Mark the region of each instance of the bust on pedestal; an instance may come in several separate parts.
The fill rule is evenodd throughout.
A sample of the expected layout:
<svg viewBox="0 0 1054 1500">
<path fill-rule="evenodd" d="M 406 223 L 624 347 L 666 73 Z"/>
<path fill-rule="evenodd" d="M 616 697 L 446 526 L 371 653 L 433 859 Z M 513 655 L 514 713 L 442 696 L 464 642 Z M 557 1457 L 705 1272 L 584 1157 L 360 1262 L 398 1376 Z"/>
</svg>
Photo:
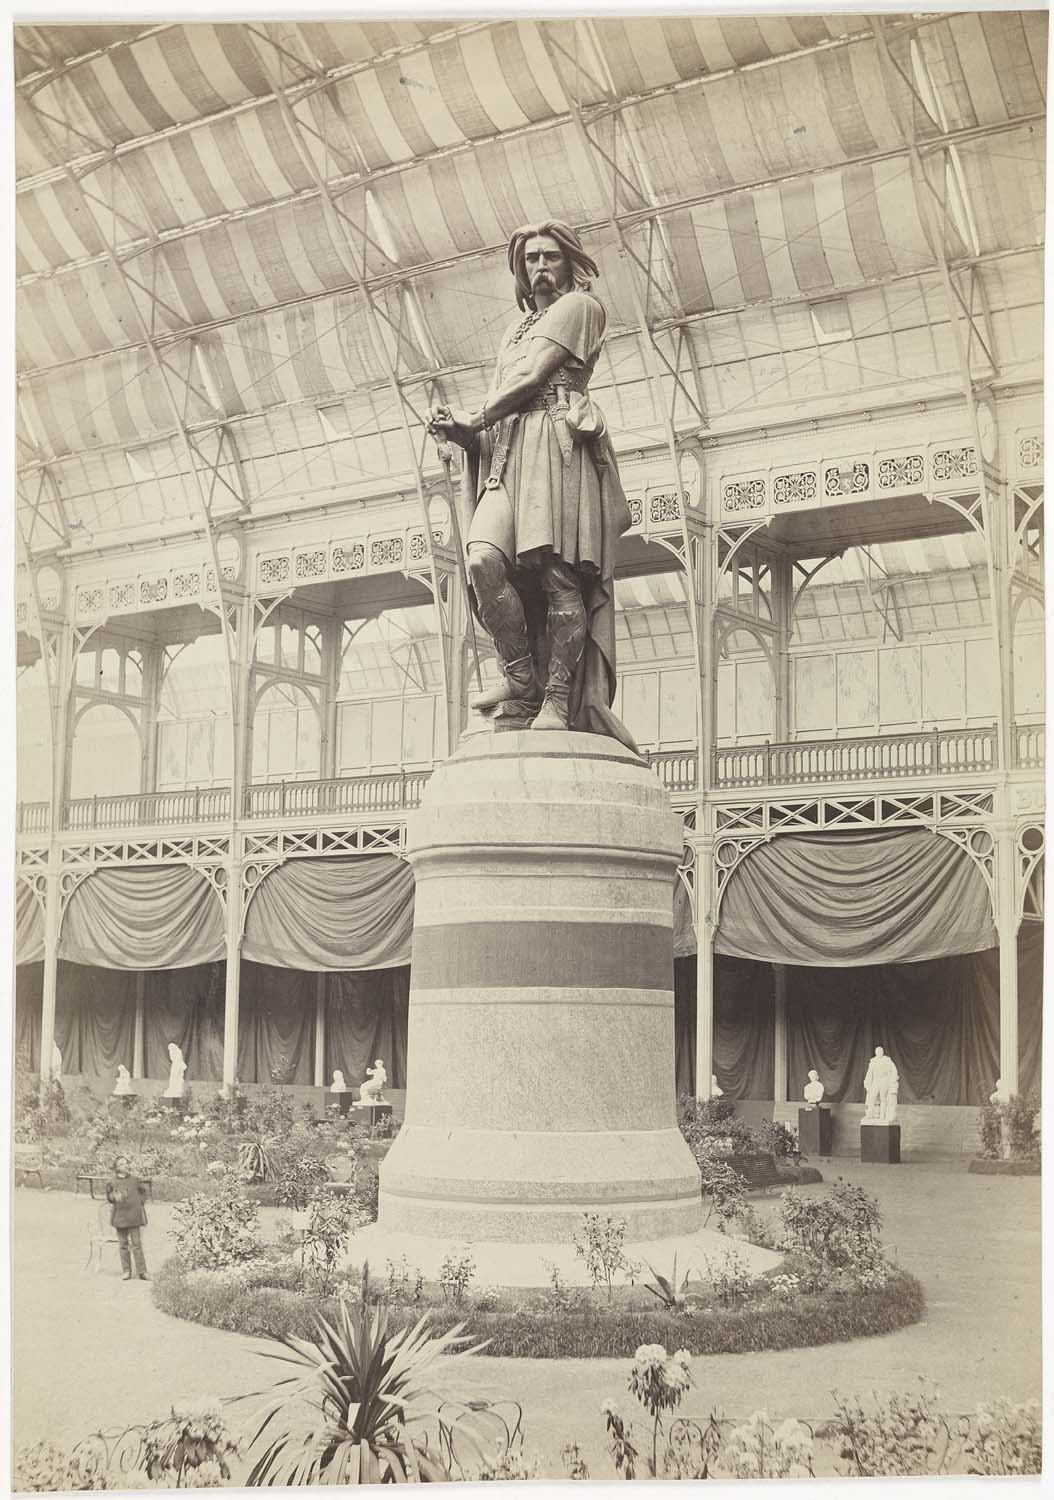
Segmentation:
<svg viewBox="0 0 1054 1500">
<path fill-rule="evenodd" d="M 798 1118 L 799 1145 L 802 1152 L 808 1155 L 830 1156 L 832 1140 L 832 1118 L 830 1106 L 821 1104 L 826 1090 L 816 1069 L 810 1069 L 803 1092 L 805 1107 L 799 1107 Z"/>
<path fill-rule="evenodd" d="M 870 1061 L 864 1081 L 865 1097 L 865 1111 L 861 1126 L 861 1160 L 891 1164 L 899 1163 L 901 1159 L 900 1125 L 895 1122 L 898 1101 L 899 1075 L 894 1063 L 879 1045 Z"/>
<path fill-rule="evenodd" d="M 333 1097 L 341 1115 L 346 1115 L 352 1102 L 343 1071 L 339 1070 L 334 1070 L 329 1091 Z"/>
<path fill-rule="evenodd" d="M 170 1063 L 169 1080 L 162 1097 L 167 1106 L 173 1109 L 179 1109 L 183 1098 L 186 1065 L 181 1048 L 176 1043 L 169 1043 L 168 1048 Z"/>
</svg>

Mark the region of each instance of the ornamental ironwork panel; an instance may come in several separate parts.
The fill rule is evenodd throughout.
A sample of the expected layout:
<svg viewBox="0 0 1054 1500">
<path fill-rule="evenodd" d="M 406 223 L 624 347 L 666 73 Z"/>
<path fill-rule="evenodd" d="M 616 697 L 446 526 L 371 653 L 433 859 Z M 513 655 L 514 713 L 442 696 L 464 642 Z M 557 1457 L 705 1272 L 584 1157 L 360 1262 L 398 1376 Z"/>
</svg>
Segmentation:
<svg viewBox="0 0 1054 1500">
<path fill-rule="evenodd" d="M 824 468 L 824 493 L 827 497 L 856 496 L 866 493 L 870 485 L 870 466 L 867 462 L 859 461 L 843 466 L 831 465 Z"/>
<path fill-rule="evenodd" d="M 640 527 L 643 522 L 643 500 L 639 497 L 629 497 L 628 501 L 631 519 L 631 527 L 636 528 Z"/>
<path fill-rule="evenodd" d="M 976 476 L 978 469 L 976 450 L 971 444 L 957 447 L 937 449 L 932 454 L 932 469 L 934 482 L 942 483 Z"/>
<path fill-rule="evenodd" d="M 185 600 L 199 597 L 201 590 L 201 575 L 199 570 L 174 572 L 172 579 L 173 597 L 178 600 Z"/>
<path fill-rule="evenodd" d="M 365 565 L 365 545 L 359 542 L 334 545 L 332 550 L 331 567 L 333 574 L 343 575 L 362 571 Z"/>
<path fill-rule="evenodd" d="M 294 555 L 294 575 L 299 580 L 306 580 L 324 578 L 327 572 L 327 550 L 324 546 L 306 551 L 298 552 Z"/>
<path fill-rule="evenodd" d="M 135 607 L 136 599 L 136 585 L 132 582 L 112 584 L 109 588 L 109 607 L 111 611 L 131 610 Z"/>
<path fill-rule="evenodd" d="M 370 544 L 370 566 L 380 568 L 398 566 L 402 564 L 404 553 L 404 545 L 402 536 L 397 535 L 373 539 Z"/>
<path fill-rule="evenodd" d="M 910 453 L 901 455 L 893 455 L 879 460 L 877 468 L 877 488 L 882 491 L 905 489 L 916 489 L 923 486 L 925 474 L 925 462 L 922 454 Z"/>
<path fill-rule="evenodd" d="M 76 608 L 77 614 L 100 614 L 104 607 L 104 591 L 102 586 L 78 588 L 76 596 Z"/>
<path fill-rule="evenodd" d="M 773 505 L 780 506 L 808 504 L 816 500 L 818 487 L 816 471 L 808 470 L 778 474 L 773 479 Z"/>
<path fill-rule="evenodd" d="M 287 555 L 261 558 L 258 564 L 258 579 L 261 586 L 286 584 L 290 577 L 290 561 Z"/>
<path fill-rule="evenodd" d="M 168 600 L 169 584 L 167 575 L 153 579 L 141 579 L 139 587 L 139 599 L 141 604 L 161 604 Z"/>
<path fill-rule="evenodd" d="M 764 508 L 766 499 L 766 487 L 764 479 L 756 478 L 748 480 L 729 481 L 724 484 L 722 494 L 722 508 L 724 512 L 736 514 L 753 512 Z"/>
<path fill-rule="evenodd" d="M 664 491 L 649 495 L 648 500 L 649 518 L 650 524 L 660 524 L 678 522 L 681 518 L 681 503 L 675 491 Z"/>
<path fill-rule="evenodd" d="M 1018 468 L 1023 469 L 1042 469 L 1044 458 L 1044 442 L 1042 436 L 1037 434 L 1027 434 L 1018 437 Z"/>
</svg>

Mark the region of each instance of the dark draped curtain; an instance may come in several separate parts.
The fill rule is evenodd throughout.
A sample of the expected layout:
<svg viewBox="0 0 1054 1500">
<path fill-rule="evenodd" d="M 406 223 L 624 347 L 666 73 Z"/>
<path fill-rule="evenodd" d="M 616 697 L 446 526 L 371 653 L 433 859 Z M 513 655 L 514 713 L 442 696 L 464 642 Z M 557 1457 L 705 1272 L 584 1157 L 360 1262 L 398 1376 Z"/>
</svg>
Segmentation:
<svg viewBox="0 0 1054 1500">
<path fill-rule="evenodd" d="M 976 865 L 954 842 L 925 830 L 783 834 L 749 853 L 732 874 L 723 898 L 714 949 L 727 955 L 822 968 L 912 962 L 986 950 L 996 943 L 988 890 Z"/>
<path fill-rule="evenodd" d="M 241 970 L 238 1059 L 238 1077 L 241 1082 L 313 1084 L 314 1079 L 314 1048 L 317 978 L 314 973 L 271 966 L 243 960 Z"/>
<path fill-rule="evenodd" d="M 1043 969 L 1044 931 L 1042 923 L 1024 922 L 1019 930 L 1018 943 L 1019 1021 L 1019 1083 L 1022 1094 L 1032 1091 L 1039 1095 L 1041 1087 L 1043 1032 Z"/>
<path fill-rule="evenodd" d="M 16 963 L 23 965 L 33 963 L 44 957 L 44 919 L 43 910 L 37 896 L 21 878 L 16 884 L 15 925 L 15 949 Z"/>
<path fill-rule="evenodd" d="M 826 969 L 788 965 L 786 971 L 788 1071 L 788 1096 L 796 1099 L 812 1066 L 819 1070 L 830 1101 L 863 1102 L 863 1076 L 875 1045 L 883 1045 L 899 1067 L 902 1102 L 979 1106 L 993 1089 L 998 1071 L 999 999 L 998 949 L 991 950 L 921 963 Z M 714 1061 L 718 1082 L 730 1097 L 769 1099 L 773 1092 L 773 995 L 771 965 L 718 957 L 715 961 Z M 1039 1092 L 1042 1055 L 1043 987 L 1043 932 L 1041 924 L 1024 923 L 1018 937 L 1020 1093 Z M 675 959 L 676 1080 L 678 1093 L 695 1091 L 695 958 Z"/>
<path fill-rule="evenodd" d="M 354 973 L 331 973 L 326 975 L 326 1044 L 325 1075 L 328 1083 L 335 1069 L 342 1070 L 349 1085 L 355 1086 L 366 1078 L 366 1070 L 378 1057 L 384 1060 L 392 1088 L 405 1088 L 410 970 L 406 967 Z"/>
<path fill-rule="evenodd" d="M 225 946 L 223 910 L 216 893 L 200 873 L 186 865 L 177 864 L 98 870 L 76 887 L 69 901 L 59 941 L 58 956 L 85 965 L 135 971 L 184 967 L 224 958 Z"/>
<path fill-rule="evenodd" d="M 40 1065 L 40 1044 L 43 967 L 43 962 L 19 963 L 15 970 L 15 1055 L 19 1066 L 27 1066 L 37 1071 Z"/>
<path fill-rule="evenodd" d="M 771 964 L 728 958 L 718 955 L 715 960 L 714 1032 L 713 1044 L 714 1070 L 720 1087 L 731 1098 L 770 1099 L 773 1091 L 774 1042 L 773 977 Z M 695 1055 L 696 957 L 675 958 L 675 1022 L 676 1084 L 678 1094 L 695 1092 Z"/>
<path fill-rule="evenodd" d="M 144 1059 L 147 1078 L 168 1078 L 170 1064 L 167 1048 L 171 1041 L 180 1046 L 187 1064 L 187 1079 L 219 1082 L 222 1078 L 225 974 L 226 966 L 223 961 L 184 968 L 147 972 L 144 976 Z"/>
<path fill-rule="evenodd" d="M 292 859 L 264 877 L 248 907 L 243 956 L 257 963 L 301 970 L 368 970 L 403 966 L 409 962 L 413 920 L 414 878 L 409 865 L 392 855 Z"/>
</svg>

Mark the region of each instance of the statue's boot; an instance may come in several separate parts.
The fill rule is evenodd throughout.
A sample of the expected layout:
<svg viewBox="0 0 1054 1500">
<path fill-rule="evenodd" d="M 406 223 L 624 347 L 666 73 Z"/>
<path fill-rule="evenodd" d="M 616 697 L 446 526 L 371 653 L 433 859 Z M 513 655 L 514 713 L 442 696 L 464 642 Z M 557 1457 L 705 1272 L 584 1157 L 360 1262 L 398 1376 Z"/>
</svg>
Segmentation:
<svg viewBox="0 0 1054 1500">
<path fill-rule="evenodd" d="M 531 726 L 533 730 L 565 730 L 569 728 L 569 702 L 573 678 L 583 652 L 587 630 L 586 613 L 579 581 L 572 568 L 560 559 L 552 558 L 543 565 L 541 572 L 542 587 L 549 599 L 547 626 L 549 657 L 548 679 L 542 705 Z"/>
<path fill-rule="evenodd" d="M 521 704 L 528 717 L 542 698 L 541 690 L 536 680 L 528 640 L 526 621 L 520 596 L 508 577 L 508 569 L 503 553 L 488 544 L 472 543 L 468 555 L 468 570 L 475 594 L 481 622 L 492 640 L 502 665 L 503 678 L 491 687 L 469 695 L 468 702 L 471 709 L 486 712 L 506 703 Z"/>
</svg>

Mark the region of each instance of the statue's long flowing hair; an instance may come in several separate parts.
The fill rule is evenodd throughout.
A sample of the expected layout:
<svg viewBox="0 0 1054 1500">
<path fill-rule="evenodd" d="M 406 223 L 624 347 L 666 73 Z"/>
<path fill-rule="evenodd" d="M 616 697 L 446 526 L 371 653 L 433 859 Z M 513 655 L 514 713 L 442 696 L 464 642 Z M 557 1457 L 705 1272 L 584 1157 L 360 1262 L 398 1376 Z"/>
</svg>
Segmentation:
<svg viewBox="0 0 1054 1500">
<path fill-rule="evenodd" d="M 562 221 L 548 220 L 539 223 L 521 226 L 513 232 L 508 245 L 508 265 L 515 279 L 517 305 L 522 309 L 536 310 L 530 290 L 530 282 L 525 263 L 525 247 L 530 239 L 543 235 L 550 237 L 557 242 L 567 257 L 571 267 L 574 287 L 578 290 L 591 290 L 592 281 L 600 275 L 595 262 L 586 252 L 576 231 Z"/>
</svg>

